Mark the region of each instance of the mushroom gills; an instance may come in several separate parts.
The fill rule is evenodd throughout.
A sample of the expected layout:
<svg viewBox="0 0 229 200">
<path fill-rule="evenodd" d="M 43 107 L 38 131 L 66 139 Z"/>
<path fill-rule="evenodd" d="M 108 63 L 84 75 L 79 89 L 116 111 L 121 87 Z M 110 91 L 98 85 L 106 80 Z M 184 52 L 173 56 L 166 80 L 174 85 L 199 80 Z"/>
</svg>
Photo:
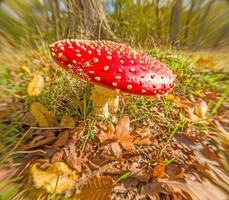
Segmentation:
<svg viewBox="0 0 229 200">
<path fill-rule="evenodd" d="M 103 87 L 98 85 L 94 85 L 94 89 L 92 90 L 92 94 L 91 98 L 93 102 L 94 110 L 94 114 L 99 116 L 102 117 L 107 118 L 112 114 L 116 113 L 118 109 L 119 103 L 119 94 L 117 91 Z"/>
</svg>

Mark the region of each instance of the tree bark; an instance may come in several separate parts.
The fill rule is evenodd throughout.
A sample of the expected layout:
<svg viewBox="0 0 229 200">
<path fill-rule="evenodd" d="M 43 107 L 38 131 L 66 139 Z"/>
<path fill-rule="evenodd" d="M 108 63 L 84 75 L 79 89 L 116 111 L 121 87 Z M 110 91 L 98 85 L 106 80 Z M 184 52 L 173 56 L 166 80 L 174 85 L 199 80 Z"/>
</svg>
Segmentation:
<svg viewBox="0 0 229 200">
<path fill-rule="evenodd" d="M 191 5 L 189 10 L 188 15 L 185 26 L 184 38 L 184 42 L 186 42 L 187 39 L 189 34 L 189 30 L 191 22 L 193 11 L 194 6 L 195 4 L 195 0 L 192 0 Z"/>
<path fill-rule="evenodd" d="M 176 0 L 174 5 L 172 9 L 171 17 L 170 28 L 170 37 L 172 44 L 176 44 L 177 40 L 178 40 L 179 28 L 180 19 L 182 3 L 182 0 Z"/>
<path fill-rule="evenodd" d="M 219 45 L 220 41 L 221 41 L 226 38 L 224 37 L 227 36 L 229 28 L 229 23 L 226 24 L 222 27 L 220 32 L 214 43 L 213 47 L 217 47 Z M 226 43 L 225 46 L 227 45 Z"/>
<path fill-rule="evenodd" d="M 207 5 L 205 12 L 201 18 L 200 21 L 199 27 L 195 40 L 195 46 L 199 46 L 197 45 L 201 44 L 201 38 L 204 30 L 205 24 L 205 22 L 209 13 L 211 9 L 211 8 L 215 2 L 215 0 L 210 0 L 208 4 Z"/>
<path fill-rule="evenodd" d="M 81 28 L 84 32 L 88 38 L 95 39 L 104 39 L 117 40 L 108 23 L 107 20 L 105 13 L 103 9 L 102 1 L 100 0 L 75 0 L 75 4 L 77 8 L 78 12 L 80 16 L 81 26 Z"/>
<path fill-rule="evenodd" d="M 159 39 L 160 37 L 160 26 L 161 22 L 160 24 L 159 10 L 159 1 L 161 0 L 156 0 L 155 5 L 155 9 L 156 13 L 155 11 L 156 15 L 156 23 L 157 35 Z"/>
</svg>

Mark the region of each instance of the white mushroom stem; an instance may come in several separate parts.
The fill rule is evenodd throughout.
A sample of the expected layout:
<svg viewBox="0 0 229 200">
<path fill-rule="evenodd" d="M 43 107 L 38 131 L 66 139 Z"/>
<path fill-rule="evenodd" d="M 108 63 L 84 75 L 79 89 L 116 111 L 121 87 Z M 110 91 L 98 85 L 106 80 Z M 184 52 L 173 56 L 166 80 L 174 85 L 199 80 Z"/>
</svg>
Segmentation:
<svg viewBox="0 0 229 200">
<path fill-rule="evenodd" d="M 111 112 L 112 114 L 116 112 L 117 112 L 119 103 L 119 93 L 115 90 L 109 89 L 101 86 L 95 85 L 93 91 L 92 89 L 92 94 L 91 98 L 93 102 L 94 110 L 94 114 L 101 116 L 105 118 L 108 118 Z"/>
</svg>

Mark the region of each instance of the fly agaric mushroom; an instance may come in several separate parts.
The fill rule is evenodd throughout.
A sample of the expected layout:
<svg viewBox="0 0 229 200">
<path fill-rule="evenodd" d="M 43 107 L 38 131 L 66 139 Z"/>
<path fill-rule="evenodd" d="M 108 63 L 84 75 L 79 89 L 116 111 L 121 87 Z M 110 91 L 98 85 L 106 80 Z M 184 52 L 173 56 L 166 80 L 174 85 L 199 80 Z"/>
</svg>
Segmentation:
<svg viewBox="0 0 229 200">
<path fill-rule="evenodd" d="M 166 66 L 156 59 L 142 52 L 133 49 L 123 44 L 116 43 L 111 41 L 91 40 L 63 39 L 65 40 L 58 41 L 50 45 L 51 53 L 53 58 L 60 66 L 76 75 L 82 79 L 87 80 L 94 84 L 94 88 L 92 92 L 92 100 L 95 106 L 95 110 L 98 114 L 102 114 L 107 118 L 110 110 L 114 112 L 118 109 L 119 92 L 131 93 L 132 94 L 153 96 L 159 94 L 163 94 L 172 89 L 174 85 L 174 77 L 171 71 Z"/>
</svg>

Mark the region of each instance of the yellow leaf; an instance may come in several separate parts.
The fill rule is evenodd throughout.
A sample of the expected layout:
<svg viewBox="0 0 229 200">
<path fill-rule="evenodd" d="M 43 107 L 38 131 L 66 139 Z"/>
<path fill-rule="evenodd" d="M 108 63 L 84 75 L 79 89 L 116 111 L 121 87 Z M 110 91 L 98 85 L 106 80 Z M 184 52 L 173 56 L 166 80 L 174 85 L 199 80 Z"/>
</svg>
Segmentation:
<svg viewBox="0 0 229 200">
<path fill-rule="evenodd" d="M 31 72 L 28 66 L 23 65 L 22 67 L 21 65 L 22 70 L 23 70 L 30 75 L 31 75 Z"/>
<path fill-rule="evenodd" d="M 71 189 L 75 184 L 78 178 L 75 171 L 71 170 L 64 162 L 56 162 L 47 169 L 45 170 L 40 169 L 37 165 L 38 164 L 34 164 L 31 169 L 31 173 L 34 184 L 36 188 L 43 188 L 49 193 L 61 193 Z"/>
<path fill-rule="evenodd" d="M 111 193 L 115 182 L 114 181 L 111 176 L 99 176 L 101 177 L 96 177 L 91 180 L 81 188 L 81 193 L 78 195 L 76 197 L 77 200 L 87 200 L 91 199 L 96 200 L 110 200 L 111 198 Z"/>
<path fill-rule="evenodd" d="M 34 117 L 36 121 L 39 125 L 39 126 L 44 127 L 51 127 L 55 125 L 56 123 L 56 121 L 55 114 L 47 110 L 42 104 L 38 102 L 33 102 L 31 106 L 30 111 Z"/>
<path fill-rule="evenodd" d="M 60 125 L 60 127 L 75 127 L 75 120 L 73 119 L 74 118 L 69 115 L 64 115 L 61 120 Z"/>
<path fill-rule="evenodd" d="M 44 87 L 44 78 L 40 75 L 35 75 L 34 77 L 29 84 L 27 90 L 27 94 L 28 92 L 29 96 L 38 96 L 42 91 Z"/>
<path fill-rule="evenodd" d="M 166 97 L 167 100 L 171 100 L 171 101 L 175 99 L 173 98 L 175 98 L 173 94 L 167 94 Z"/>
</svg>

